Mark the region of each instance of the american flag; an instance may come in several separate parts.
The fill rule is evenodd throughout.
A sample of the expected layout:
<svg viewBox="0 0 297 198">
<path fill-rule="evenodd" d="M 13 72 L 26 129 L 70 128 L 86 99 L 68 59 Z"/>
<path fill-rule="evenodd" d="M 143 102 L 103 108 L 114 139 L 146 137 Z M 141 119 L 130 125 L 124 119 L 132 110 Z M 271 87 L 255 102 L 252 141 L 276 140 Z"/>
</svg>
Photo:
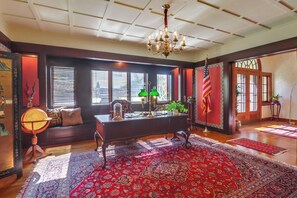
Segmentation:
<svg viewBox="0 0 297 198">
<path fill-rule="evenodd" d="M 205 114 L 211 112 L 211 101 L 210 94 L 212 89 L 211 84 L 209 72 L 207 61 L 207 59 L 206 57 L 205 64 L 204 72 L 203 85 L 202 100 L 202 104 L 203 114 Z"/>
</svg>

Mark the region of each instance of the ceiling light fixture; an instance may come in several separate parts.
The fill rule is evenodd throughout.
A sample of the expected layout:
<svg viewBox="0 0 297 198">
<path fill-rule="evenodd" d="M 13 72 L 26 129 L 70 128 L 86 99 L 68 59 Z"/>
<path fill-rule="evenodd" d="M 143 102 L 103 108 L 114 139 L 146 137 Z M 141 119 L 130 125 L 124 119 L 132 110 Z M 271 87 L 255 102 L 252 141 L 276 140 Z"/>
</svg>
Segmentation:
<svg viewBox="0 0 297 198">
<path fill-rule="evenodd" d="M 179 45 L 178 49 L 177 46 L 178 41 L 179 43 L 177 32 L 174 32 L 173 37 L 174 38 L 170 38 L 168 32 L 168 27 L 167 16 L 168 10 L 171 6 L 169 4 L 165 4 L 161 7 L 164 9 L 164 35 L 163 37 L 163 32 L 161 31 L 155 35 L 154 39 L 153 40 L 151 36 L 148 37 L 147 47 L 148 51 L 152 52 L 155 54 L 161 54 L 167 58 L 170 53 L 178 53 L 182 51 L 186 45 L 185 42 L 185 36 L 183 36 L 183 38 Z"/>
</svg>

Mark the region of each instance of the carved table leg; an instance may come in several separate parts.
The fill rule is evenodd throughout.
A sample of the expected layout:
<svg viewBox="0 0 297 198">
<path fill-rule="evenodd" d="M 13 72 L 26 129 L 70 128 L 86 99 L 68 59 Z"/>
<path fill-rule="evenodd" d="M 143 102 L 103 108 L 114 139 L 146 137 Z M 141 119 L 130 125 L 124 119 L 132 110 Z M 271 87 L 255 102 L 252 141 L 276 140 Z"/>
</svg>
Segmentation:
<svg viewBox="0 0 297 198">
<path fill-rule="evenodd" d="M 102 167 L 104 170 L 106 167 L 106 149 L 108 146 L 109 145 L 105 143 L 105 142 L 103 142 L 102 147 L 102 152 L 104 159 L 104 163 Z"/>
<path fill-rule="evenodd" d="M 188 148 L 192 145 L 191 144 L 188 140 L 190 135 L 190 133 L 188 130 L 187 132 L 183 131 L 179 131 L 176 133 L 180 136 L 182 136 L 185 140 L 185 147 Z"/>
<path fill-rule="evenodd" d="M 98 145 L 99 147 L 98 141 L 100 137 L 98 131 L 96 130 L 94 134 L 94 138 L 96 142 L 96 146 L 95 151 L 99 150 L 98 149 Z"/>
<path fill-rule="evenodd" d="M 176 134 L 178 132 L 174 132 L 173 135 L 174 136 L 170 139 L 173 140 L 179 140 L 179 139 Z"/>
</svg>

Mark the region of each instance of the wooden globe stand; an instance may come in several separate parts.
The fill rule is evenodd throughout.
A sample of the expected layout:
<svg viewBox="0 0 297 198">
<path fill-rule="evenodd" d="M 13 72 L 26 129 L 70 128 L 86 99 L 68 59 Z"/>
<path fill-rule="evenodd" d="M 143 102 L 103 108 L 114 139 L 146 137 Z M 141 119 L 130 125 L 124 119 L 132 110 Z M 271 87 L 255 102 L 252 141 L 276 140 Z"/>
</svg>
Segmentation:
<svg viewBox="0 0 297 198">
<path fill-rule="evenodd" d="M 23 131 L 23 132 L 28 133 L 33 135 L 32 138 L 31 143 L 32 141 L 32 146 L 30 146 L 25 155 L 25 159 L 28 156 L 30 156 L 30 158 L 27 160 L 30 161 L 32 160 L 33 163 L 36 163 L 38 159 L 45 157 L 48 155 L 38 144 L 37 146 L 38 141 L 37 134 L 43 132 L 48 126 L 50 122 L 51 118 L 48 118 L 47 116 L 39 120 L 25 120 L 26 114 L 29 111 L 35 110 L 44 112 L 46 116 L 46 113 L 42 110 L 38 108 L 34 107 L 27 110 L 22 114 L 21 121 L 22 125 L 21 127 Z M 37 158 L 36 155 L 36 151 L 40 152 L 42 155 L 41 157 Z M 39 125 L 39 127 L 36 127 L 36 125 Z M 28 124 L 30 126 L 32 127 L 28 127 Z"/>
</svg>

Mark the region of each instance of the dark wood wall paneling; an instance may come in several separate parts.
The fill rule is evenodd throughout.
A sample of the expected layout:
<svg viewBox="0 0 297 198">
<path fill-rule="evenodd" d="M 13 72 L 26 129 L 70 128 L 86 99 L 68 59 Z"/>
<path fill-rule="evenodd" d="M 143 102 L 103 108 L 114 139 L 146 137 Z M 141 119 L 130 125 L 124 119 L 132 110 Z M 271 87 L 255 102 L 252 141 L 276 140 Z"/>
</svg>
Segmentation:
<svg viewBox="0 0 297 198">
<path fill-rule="evenodd" d="M 183 68 L 193 68 L 196 66 L 204 66 L 204 61 L 202 61 L 195 63 L 151 58 L 141 57 L 135 56 L 93 51 L 49 46 L 16 42 L 12 42 L 11 47 L 13 52 L 38 54 L 39 60 L 40 93 L 40 99 L 41 107 L 46 108 L 46 80 L 45 76 L 46 72 L 47 56 L 72 57 L 88 59 L 95 59 L 116 60 L 128 62 L 136 62 L 153 65 L 174 65 Z M 234 131 L 232 121 L 232 98 L 229 96 L 235 93 L 232 89 L 232 76 L 231 63 L 237 60 L 253 57 L 260 57 L 266 55 L 277 53 L 283 51 L 295 49 L 297 48 L 297 37 L 295 37 L 261 46 L 213 58 L 208 59 L 208 63 L 211 64 L 220 62 L 224 62 L 224 90 L 225 88 L 224 97 L 224 130 L 220 132 L 229 134 Z M 151 82 L 156 82 L 153 78 Z M 145 66 L 141 64 L 141 68 Z M 182 88 L 186 87 L 182 84 Z M 183 88 L 181 93 L 184 93 Z"/>
<path fill-rule="evenodd" d="M 0 43 L 7 47 L 9 49 L 13 48 L 12 47 L 12 41 L 5 35 L 0 31 Z"/>
<path fill-rule="evenodd" d="M 288 51 L 297 50 L 297 37 L 287 39 L 280 41 L 248 49 L 236 52 L 221 56 L 208 59 L 208 64 L 213 64 L 223 62 L 224 66 L 224 75 L 223 73 L 224 79 L 224 130 L 220 130 L 210 127 L 210 129 L 218 131 L 226 134 L 230 134 L 235 133 L 235 128 L 233 120 L 232 107 L 232 95 L 235 94 L 232 88 L 232 63 L 237 60 L 251 58 L 257 58 L 261 57 L 281 53 L 285 53 L 283 52 Z M 196 67 L 203 67 L 205 63 L 205 60 L 195 63 Z"/>
<path fill-rule="evenodd" d="M 150 81 L 152 86 L 156 86 L 157 82 L 156 74 L 172 74 L 173 67 L 164 67 L 149 65 L 144 65 L 131 63 L 119 62 L 106 61 L 92 60 L 72 58 L 64 58 L 60 57 L 48 56 L 47 59 L 47 73 L 49 73 L 50 66 L 68 66 L 75 67 L 77 72 L 76 78 L 77 82 L 76 86 L 77 86 L 78 93 L 76 93 L 77 97 L 77 106 L 86 107 L 90 106 L 91 102 L 91 89 L 90 84 L 91 74 L 91 70 L 102 70 L 128 72 L 139 72 L 148 73 L 148 81 Z M 48 101 L 50 101 L 49 95 L 49 91 L 47 89 Z M 133 105 L 137 108 L 142 105 Z M 49 77 L 48 82 L 49 84 Z"/>
</svg>

